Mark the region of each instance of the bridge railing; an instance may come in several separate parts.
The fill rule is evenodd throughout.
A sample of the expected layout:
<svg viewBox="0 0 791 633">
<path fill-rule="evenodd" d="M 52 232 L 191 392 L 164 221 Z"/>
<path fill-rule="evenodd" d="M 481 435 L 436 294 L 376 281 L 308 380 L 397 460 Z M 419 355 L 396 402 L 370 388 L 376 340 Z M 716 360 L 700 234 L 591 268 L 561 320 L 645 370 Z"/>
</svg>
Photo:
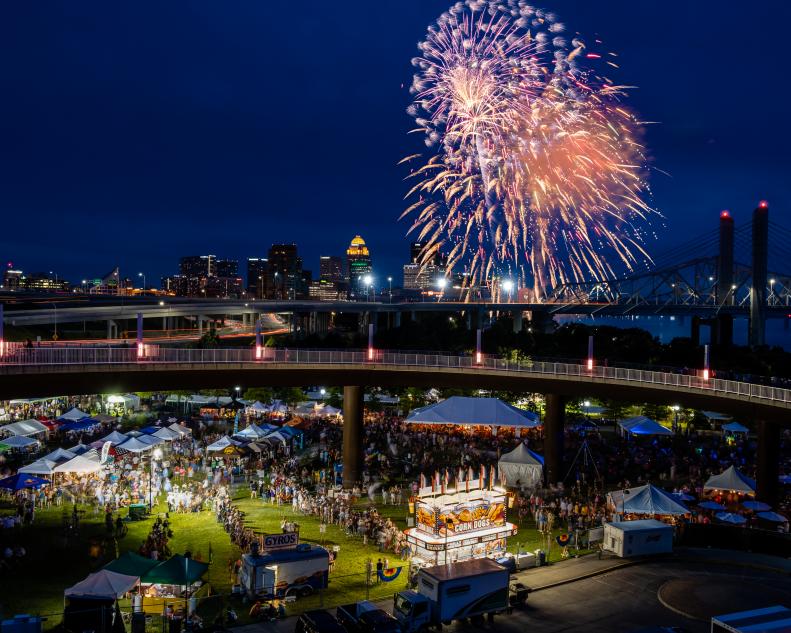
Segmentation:
<svg viewBox="0 0 791 633">
<path fill-rule="evenodd" d="M 252 363 L 270 364 L 321 365 L 337 366 L 368 364 L 372 366 L 441 368 L 448 369 L 470 369 L 570 377 L 584 380 L 606 379 L 714 392 L 777 402 L 791 403 L 791 390 L 783 388 L 697 375 L 608 366 L 594 366 L 590 369 L 586 364 L 530 360 L 516 361 L 503 358 L 482 356 L 479 360 L 474 356 L 378 350 L 312 350 L 308 349 L 242 348 L 207 349 L 168 348 L 149 345 L 124 348 L 119 347 L 73 348 L 44 347 L 40 348 L 14 347 L 0 356 L 0 366 L 38 367 L 55 366 L 84 366 L 136 364 L 248 365 Z"/>
</svg>

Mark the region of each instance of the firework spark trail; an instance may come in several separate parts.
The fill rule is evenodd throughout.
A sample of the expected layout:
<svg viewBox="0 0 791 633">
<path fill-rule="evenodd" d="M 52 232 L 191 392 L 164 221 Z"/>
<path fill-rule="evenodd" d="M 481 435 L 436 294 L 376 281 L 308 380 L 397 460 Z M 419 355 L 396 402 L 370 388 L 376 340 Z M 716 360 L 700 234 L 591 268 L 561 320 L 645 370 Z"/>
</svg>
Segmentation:
<svg viewBox="0 0 791 633">
<path fill-rule="evenodd" d="M 599 53 L 589 53 L 580 37 L 563 38 L 564 26 L 550 13 L 516 0 L 468 0 L 456 3 L 429 28 L 426 40 L 417 45 L 422 55 L 412 60 L 417 69 L 411 89 L 414 99 L 410 109 L 432 155 L 410 175 L 416 181 L 406 196 L 417 198 L 402 215 L 414 218 L 410 231 L 426 242 L 423 257 L 427 262 L 438 249 L 447 254 L 448 272 L 466 268 L 465 285 L 468 292 L 486 285 L 496 297 L 502 277 L 517 274 L 521 285 L 532 288 L 533 300 L 544 300 L 558 284 L 611 278 L 621 266 L 630 269 L 649 258 L 641 244 L 644 228 L 655 211 L 644 201 L 650 192 L 644 178 L 646 160 L 640 142 L 640 124 L 620 103 L 626 91 L 580 65 L 580 61 L 601 59 Z"/>
</svg>

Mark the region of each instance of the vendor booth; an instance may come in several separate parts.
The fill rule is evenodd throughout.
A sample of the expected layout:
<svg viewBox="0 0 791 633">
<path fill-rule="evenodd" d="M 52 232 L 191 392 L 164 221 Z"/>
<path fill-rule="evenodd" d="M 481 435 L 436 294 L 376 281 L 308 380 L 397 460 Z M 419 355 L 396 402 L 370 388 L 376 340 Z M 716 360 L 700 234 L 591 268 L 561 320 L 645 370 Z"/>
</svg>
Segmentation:
<svg viewBox="0 0 791 633">
<path fill-rule="evenodd" d="M 652 485 L 648 484 L 642 486 L 608 493 L 607 500 L 612 510 L 619 515 L 658 516 L 678 516 L 689 514 L 689 510 L 674 495 Z"/>
<path fill-rule="evenodd" d="M 728 469 L 717 475 L 710 477 L 704 485 L 704 490 L 711 490 L 750 495 L 755 494 L 756 484 L 754 480 L 746 476 L 737 470 L 734 466 L 730 466 Z"/>
<path fill-rule="evenodd" d="M 541 485 L 543 478 L 543 470 L 544 462 L 543 457 L 532 451 L 525 444 L 520 442 L 515 449 L 501 456 L 498 465 L 501 481 L 507 486 L 527 490 L 532 490 Z"/>
<path fill-rule="evenodd" d="M 436 565 L 482 557 L 499 558 L 506 552 L 507 538 L 517 533 L 517 526 L 506 521 L 508 498 L 506 491 L 492 487 L 485 489 L 481 478 L 457 483 L 458 489 L 444 491 L 445 486 L 434 486 L 422 488 L 414 502 L 415 518 L 415 527 L 406 530 L 407 539 L 413 554 L 413 561 L 418 565 Z"/>
<path fill-rule="evenodd" d="M 138 577 L 126 575 L 106 570 L 102 570 L 90 575 L 84 580 L 65 590 L 64 595 L 68 602 L 64 610 L 64 629 L 72 631 L 84 631 L 91 630 L 100 633 L 124 633 L 125 630 L 117 600 L 132 590 L 138 584 Z"/>
<path fill-rule="evenodd" d="M 540 425 L 539 416 L 533 412 L 517 408 L 496 398 L 485 398 L 454 396 L 440 402 L 412 410 L 406 418 L 406 423 L 421 424 L 440 424 L 524 428 L 532 428 Z"/>
<path fill-rule="evenodd" d="M 644 416 L 638 416 L 619 421 L 618 424 L 623 434 L 626 436 L 630 435 L 635 436 L 668 436 L 673 435 L 672 431 L 653 420 Z"/>
<path fill-rule="evenodd" d="M 41 439 L 45 438 L 49 430 L 47 426 L 38 420 L 30 419 L 7 424 L 0 427 L 0 434 L 7 436 L 15 436 L 32 437 Z"/>
</svg>

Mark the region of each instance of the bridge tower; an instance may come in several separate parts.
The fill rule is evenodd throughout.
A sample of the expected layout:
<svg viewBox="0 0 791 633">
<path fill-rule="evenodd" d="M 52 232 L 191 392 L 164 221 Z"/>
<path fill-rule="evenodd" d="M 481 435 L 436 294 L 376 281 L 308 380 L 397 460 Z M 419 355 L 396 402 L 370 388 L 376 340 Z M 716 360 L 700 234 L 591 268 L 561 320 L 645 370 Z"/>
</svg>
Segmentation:
<svg viewBox="0 0 791 633">
<path fill-rule="evenodd" d="M 717 262 L 717 282 L 716 291 L 717 303 L 720 309 L 733 304 L 734 262 L 734 221 L 728 210 L 720 212 L 719 251 Z M 718 314 L 717 319 L 718 338 L 716 342 L 725 347 L 732 345 L 733 337 L 733 316 L 729 314 Z"/>
<path fill-rule="evenodd" d="M 766 292 L 768 272 L 768 205 L 765 201 L 761 201 L 753 213 L 752 230 L 752 285 L 750 293 L 750 312 L 749 345 L 754 346 L 765 345 L 766 300 L 767 300 Z"/>
</svg>

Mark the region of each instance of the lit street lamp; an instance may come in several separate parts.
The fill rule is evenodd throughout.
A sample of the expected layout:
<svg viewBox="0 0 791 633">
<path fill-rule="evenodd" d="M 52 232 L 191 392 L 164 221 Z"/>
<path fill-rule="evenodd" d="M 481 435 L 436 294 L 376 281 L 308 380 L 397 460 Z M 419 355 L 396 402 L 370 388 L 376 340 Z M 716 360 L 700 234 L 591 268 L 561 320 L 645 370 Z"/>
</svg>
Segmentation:
<svg viewBox="0 0 791 633">
<path fill-rule="evenodd" d="M 142 290 L 145 291 L 147 286 L 146 280 L 146 276 L 143 272 L 139 272 L 138 275 L 139 278 L 140 276 L 143 280 L 143 285 Z"/>
<path fill-rule="evenodd" d="M 444 295 L 445 290 L 447 286 L 448 282 L 446 278 L 442 277 L 437 280 L 437 286 L 440 292 L 440 296 L 437 301 L 440 301 Z"/>
<path fill-rule="evenodd" d="M 371 290 L 373 283 L 373 277 L 369 274 L 367 274 L 362 277 L 362 281 L 365 287 L 366 297 L 366 301 L 369 300 L 369 294 Z M 375 300 L 375 289 L 374 291 L 374 302 Z"/>
<path fill-rule="evenodd" d="M 389 286 L 389 303 L 392 303 L 392 276 L 388 276 L 387 279 Z"/>
<path fill-rule="evenodd" d="M 512 293 L 514 289 L 514 282 L 509 279 L 505 279 L 502 284 L 502 288 L 508 295 L 509 303 L 512 298 Z"/>
</svg>

